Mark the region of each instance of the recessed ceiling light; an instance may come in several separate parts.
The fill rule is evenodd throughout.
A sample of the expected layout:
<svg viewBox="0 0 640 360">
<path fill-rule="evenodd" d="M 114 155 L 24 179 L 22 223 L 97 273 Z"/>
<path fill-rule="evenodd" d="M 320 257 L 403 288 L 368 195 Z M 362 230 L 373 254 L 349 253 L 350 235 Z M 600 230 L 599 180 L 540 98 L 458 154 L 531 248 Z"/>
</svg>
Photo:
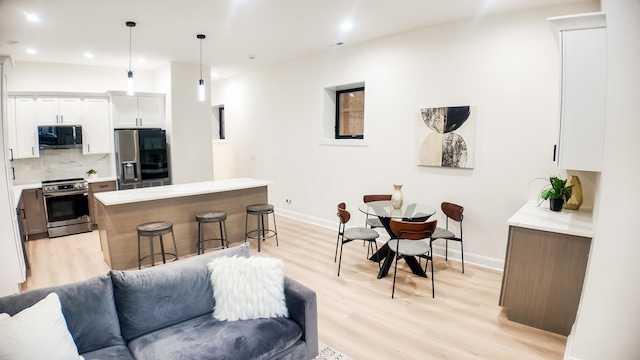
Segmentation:
<svg viewBox="0 0 640 360">
<path fill-rule="evenodd" d="M 90 52 L 85 52 L 84 55 L 84 57 L 89 58 L 94 58 L 94 54 Z"/>
<path fill-rule="evenodd" d="M 27 51 L 26 52 L 30 54 L 35 54 L 38 52 L 35 49 L 29 48 L 25 50 Z"/>
<path fill-rule="evenodd" d="M 41 20 L 38 15 L 34 14 L 26 14 L 26 19 L 31 22 L 40 22 Z"/>
<path fill-rule="evenodd" d="M 345 22 L 341 25 L 341 29 L 345 31 L 351 30 L 352 28 L 352 24 L 349 22 Z"/>
<path fill-rule="evenodd" d="M 250 55 L 247 57 L 251 60 L 253 60 L 257 57 L 254 55 Z"/>
<path fill-rule="evenodd" d="M 141 63 L 145 63 L 146 61 L 146 59 L 142 58 L 137 58 L 137 62 Z"/>
<path fill-rule="evenodd" d="M 338 46 L 345 44 L 343 42 L 339 41 L 334 44 Z"/>
<path fill-rule="evenodd" d="M 7 41 L 7 44 L 10 45 L 15 45 L 19 44 L 19 41 L 11 40 Z"/>
</svg>

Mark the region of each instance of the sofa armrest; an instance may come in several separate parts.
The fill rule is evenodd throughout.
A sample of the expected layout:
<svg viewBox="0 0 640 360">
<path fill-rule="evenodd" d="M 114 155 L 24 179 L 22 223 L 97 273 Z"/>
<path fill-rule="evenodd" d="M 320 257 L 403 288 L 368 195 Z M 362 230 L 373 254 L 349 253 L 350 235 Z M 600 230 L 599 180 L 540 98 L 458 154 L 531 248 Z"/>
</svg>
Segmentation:
<svg viewBox="0 0 640 360">
<path fill-rule="evenodd" d="M 316 295 L 314 291 L 289 277 L 285 277 L 285 297 L 290 319 L 296 322 L 303 330 L 303 336 L 302 340 L 306 342 L 308 359 L 312 359 L 318 355 L 318 341 L 317 302 Z"/>
</svg>

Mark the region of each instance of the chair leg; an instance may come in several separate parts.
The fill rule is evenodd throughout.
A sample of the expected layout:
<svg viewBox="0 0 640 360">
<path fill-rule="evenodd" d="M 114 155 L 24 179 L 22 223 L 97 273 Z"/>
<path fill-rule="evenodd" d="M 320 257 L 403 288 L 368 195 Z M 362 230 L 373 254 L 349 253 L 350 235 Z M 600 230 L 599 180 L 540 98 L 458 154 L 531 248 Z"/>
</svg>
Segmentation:
<svg viewBox="0 0 640 360">
<path fill-rule="evenodd" d="M 434 278 L 433 268 L 434 268 L 433 258 L 431 256 L 431 264 L 432 262 L 431 271 L 432 277 L 431 275 L 432 289 L 432 298 L 435 298 L 434 280 Z M 428 265 L 428 260 L 430 259 L 427 259 L 427 263 Z"/>
<path fill-rule="evenodd" d="M 341 266 L 341 260 L 343 251 L 344 239 L 341 241 L 340 248 L 340 255 L 338 264 L 339 264 L 338 268 L 338 272 L 337 276 L 339 277 Z"/>
<path fill-rule="evenodd" d="M 448 261 L 448 241 L 450 240 L 446 239 L 445 238 L 446 243 L 445 252 L 445 260 Z"/>
<path fill-rule="evenodd" d="M 464 273 L 464 256 L 463 243 L 462 239 L 460 239 L 461 251 L 462 270 L 463 275 Z"/>
<path fill-rule="evenodd" d="M 337 260 L 338 248 L 339 247 L 340 239 L 340 234 L 339 232 L 337 239 L 335 253 L 334 260 L 334 264 Z"/>
<path fill-rule="evenodd" d="M 396 280 L 397 269 L 397 266 L 399 255 L 396 251 L 395 256 L 395 262 L 394 275 L 392 291 L 392 300 L 394 297 Z"/>
<path fill-rule="evenodd" d="M 377 254 L 379 250 L 377 245 L 377 241 L 375 240 L 374 239 L 375 251 L 376 249 L 375 254 Z M 377 262 L 379 267 L 379 271 L 381 268 L 382 267 L 381 262 L 378 256 L 376 257 L 378 257 Z"/>
</svg>

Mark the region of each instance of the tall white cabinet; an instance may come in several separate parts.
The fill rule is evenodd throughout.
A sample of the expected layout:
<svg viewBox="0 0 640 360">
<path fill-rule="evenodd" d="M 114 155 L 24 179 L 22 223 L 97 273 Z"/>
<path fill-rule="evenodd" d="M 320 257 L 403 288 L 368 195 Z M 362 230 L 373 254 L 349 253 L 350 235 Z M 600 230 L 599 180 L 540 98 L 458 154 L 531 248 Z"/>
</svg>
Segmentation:
<svg viewBox="0 0 640 360">
<path fill-rule="evenodd" d="M 19 292 L 19 284 L 26 280 L 26 269 L 23 249 L 18 230 L 15 202 L 13 196 L 13 189 L 11 177 L 11 161 L 8 149 L 8 121 L 6 84 L 7 78 L 5 71 L 12 62 L 10 58 L 5 56 L 0 56 L 0 134 L 0 159 L 2 170 L 0 177 L 0 194 L 3 198 L 0 202 L 0 275 L 0 296 Z"/>
<path fill-rule="evenodd" d="M 605 16 L 602 12 L 550 18 L 551 23 L 558 29 L 561 54 L 561 91 L 559 136 L 554 155 L 558 166 L 563 169 L 600 172 L 602 168 L 606 111 L 606 96 L 607 80 L 606 76 L 607 58 Z"/>
</svg>

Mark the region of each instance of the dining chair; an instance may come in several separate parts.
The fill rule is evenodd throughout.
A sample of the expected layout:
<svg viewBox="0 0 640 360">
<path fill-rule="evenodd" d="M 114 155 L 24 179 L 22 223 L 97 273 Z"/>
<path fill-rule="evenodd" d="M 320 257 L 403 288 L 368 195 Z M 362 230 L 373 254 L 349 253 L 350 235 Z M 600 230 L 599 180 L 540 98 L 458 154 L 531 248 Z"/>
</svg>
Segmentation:
<svg viewBox="0 0 640 360">
<path fill-rule="evenodd" d="M 464 254 L 463 247 L 462 224 L 464 208 L 459 205 L 447 202 L 441 202 L 441 208 L 446 217 L 445 228 L 437 227 L 432 236 L 431 237 L 431 243 L 436 240 L 441 239 L 446 239 L 445 258 L 448 262 L 448 241 L 451 240 L 460 242 L 461 255 L 462 269 L 462 273 L 464 273 Z M 458 223 L 459 227 L 459 237 L 453 232 L 449 230 L 449 220 L 451 220 Z"/>
<path fill-rule="evenodd" d="M 393 195 L 389 194 L 390 195 L 363 195 L 363 203 L 367 203 L 375 201 L 390 201 Z M 379 218 L 375 217 L 371 217 L 367 213 L 366 220 L 366 226 L 373 228 L 380 228 L 384 227 L 382 223 Z"/>
<path fill-rule="evenodd" d="M 425 222 L 412 222 L 393 219 L 390 222 L 390 229 L 396 236 L 387 243 L 391 251 L 395 251 L 395 259 L 394 276 L 392 292 L 392 299 L 394 298 L 398 260 L 400 257 L 415 256 L 426 259 L 426 267 L 431 260 L 431 269 L 432 297 L 435 298 L 433 264 L 433 260 L 431 252 L 430 241 L 428 241 L 436 228 L 437 220 L 433 220 Z"/>
<path fill-rule="evenodd" d="M 384 228 L 384 226 L 378 217 L 370 216 L 367 212 L 366 217 L 366 221 L 365 226 L 372 229 L 379 228 Z M 363 201 L 365 204 L 370 202 L 377 201 L 390 201 L 393 195 L 389 194 L 389 195 L 363 195 Z M 369 255 L 370 246 L 367 252 L 367 258 Z M 363 246 L 366 244 L 363 242 Z"/>
<path fill-rule="evenodd" d="M 355 240 L 362 240 L 369 243 L 368 251 L 373 250 L 372 246 L 375 246 L 376 253 L 378 250 L 376 239 L 379 237 L 379 233 L 367 227 L 358 227 L 346 229 L 346 225 L 350 219 L 351 215 L 349 211 L 347 211 L 345 203 L 339 203 L 337 207 L 338 212 L 337 215 L 340 221 L 339 224 L 337 241 L 336 246 L 336 251 L 334 261 L 335 262 L 337 258 L 338 246 L 340 246 L 340 255 L 338 263 L 338 277 L 340 273 L 342 253 L 344 244 Z M 380 263 L 377 264 L 380 268 Z"/>
</svg>

